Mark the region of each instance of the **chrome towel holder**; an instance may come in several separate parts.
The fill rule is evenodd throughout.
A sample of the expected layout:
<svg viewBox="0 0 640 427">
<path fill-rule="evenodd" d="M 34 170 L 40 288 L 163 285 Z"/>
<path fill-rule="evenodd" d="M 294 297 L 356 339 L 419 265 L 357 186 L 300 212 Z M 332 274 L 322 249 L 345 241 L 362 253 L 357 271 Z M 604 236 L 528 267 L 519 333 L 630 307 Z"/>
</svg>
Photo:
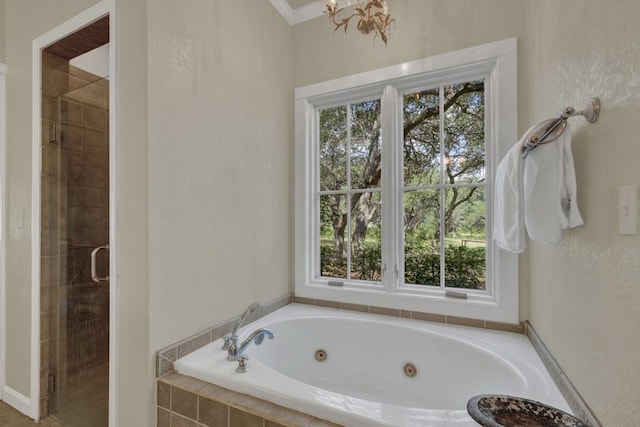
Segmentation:
<svg viewBox="0 0 640 427">
<path fill-rule="evenodd" d="M 571 117 L 580 115 L 584 117 L 588 123 L 595 123 L 599 117 L 600 111 L 600 99 L 596 97 L 587 100 L 583 110 L 577 111 L 572 107 L 568 107 L 564 109 L 558 118 L 548 119 L 541 122 L 530 131 L 528 136 L 525 140 L 522 150 L 524 159 L 533 150 L 540 145 L 546 144 L 554 141 L 558 139 L 566 129 L 566 120 Z"/>
</svg>

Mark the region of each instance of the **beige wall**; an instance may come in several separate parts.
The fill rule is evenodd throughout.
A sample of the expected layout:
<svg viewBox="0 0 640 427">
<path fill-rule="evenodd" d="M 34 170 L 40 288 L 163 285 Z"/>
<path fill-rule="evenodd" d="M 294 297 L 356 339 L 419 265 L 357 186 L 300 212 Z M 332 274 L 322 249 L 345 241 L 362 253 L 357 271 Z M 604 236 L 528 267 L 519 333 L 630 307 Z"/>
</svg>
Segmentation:
<svg viewBox="0 0 640 427">
<path fill-rule="evenodd" d="M 5 43 L 5 0 L 0 0 L 0 63 L 5 63 L 5 48 L 6 50 Z"/>
<path fill-rule="evenodd" d="M 238 314 L 253 301 L 267 302 L 292 290 L 292 169 L 293 93 L 291 51 L 291 28 L 268 2 L 239 2 L 200 0 L 177 4 L 170 0 L 161 0 L 148 3 L 149 77 L 149 200 L 150 349 L 154 351 Z"/>
<path fill-rule="evenodd" d="M 373 41 L 371 37 L 358 36 L 355 31 L 355 23 L 351 24 L 347 36 L 342 29 L 335 32 L 323 17 L 294 26 L 294 81 L 296 87 L 434 55 L 490 42 L 524 35 L 524 2 L 508 0 L 395 0 L 389 4 L 396 23 L 390 34 L 390 38 L 387 48 L 380 39 Z"/>
<path fill-rule="evenodd" d="M 30 342 L 31 282 L 31 196 L 32 128 L 31 124 L 32 40 L 96 3 L 96 0 L 57 0 L 45 2 L 33 0 L 9 0 L 6 4 L 5 16 L 6 48 L 5 60 L 9 70 L 7 78 L 7 171 L 7 201 L 8 227 L 6 289 L 7 304 L 6 309 L 7 333 L 6 384 L 26 396 L 30 395 Z"/>
<path fill-rule="evenodd" d="M 605 426 L 635 426 L 640 413 L 640 370 L 638 364 L 640 349 L 640 245 L 638 236 L 623 236 L 618 233 L 618 187 L 625 184 L 640 183 L 640 123 L 638 119 L 640 107 L 640 4 L 635 0 L 618 0 L 611 2 L 596 0 L 528 0 L 527 5 L 528 28 L 526 42 L 531 48 L 527 57 L 528 87 L 519 99 L 529 107 L 529 123 L 548 117 L 568 105 L 581 106 L 584 99 L 590 96 L 600 96 L 602 103 L 602 114 L 597 124 L 589 125 L 581 118 L 574 118 L 573 149 L 576 165 L 579 205 L 586 225 L 570 232 L 556 249 L 533 243 L 529 251 L 530 269 L 530 318 L 533 325 Z M 521 131 L 529 124 L 521 123 Z"/>
<path fill-rule="evenodd" d="M 147 6 L 145 1 L 118 0 L 117 19 L 118 30 L 116 44 L 119 54 L 115 82 L 117 121 L 116 135 L 118 174 L 118 199 L 116 249 L 116 258 L 118 274 L 118 290 L 117 301 L 119 313 L 117 326 L 120 337 L 117 359 L 119 364 L 117 426 L 153 426 L 154 378 L 153 360 L 149 350 L 148 223 L 148 171 L 147 72 Z"/>
</svg>

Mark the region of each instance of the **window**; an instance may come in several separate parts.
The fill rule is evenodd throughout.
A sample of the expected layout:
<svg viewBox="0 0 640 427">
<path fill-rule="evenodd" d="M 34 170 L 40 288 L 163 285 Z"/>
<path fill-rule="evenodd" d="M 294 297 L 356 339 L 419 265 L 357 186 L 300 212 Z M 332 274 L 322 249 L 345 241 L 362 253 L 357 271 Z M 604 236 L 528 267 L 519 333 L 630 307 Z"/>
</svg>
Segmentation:
<svg viewBox="0 0 640 427">
<path fill-rule="evenodd" d="M 306 297 L 507 322 L 518 322 L 517 257 L 500 250 L 491 240 L 491 214 L 493 174 L 499 160 L 516 140 L 516 40 L 511 39 L 302 88 L 296 89 L 296 295 Z"/>
</svg>

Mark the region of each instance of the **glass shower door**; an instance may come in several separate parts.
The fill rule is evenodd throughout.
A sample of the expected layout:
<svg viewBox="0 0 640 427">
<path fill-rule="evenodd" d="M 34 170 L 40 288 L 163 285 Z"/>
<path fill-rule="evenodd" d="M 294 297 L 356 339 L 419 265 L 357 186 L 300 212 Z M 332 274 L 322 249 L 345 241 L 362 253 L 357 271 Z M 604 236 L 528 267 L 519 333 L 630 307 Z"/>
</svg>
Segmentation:
<svg viewBox="0 0 640 427">
<path fill-rule="evenodd" d="M 43 158 L 43 167 L 50 177 L 49 188 L 43 188 L 43 212 L 56 217 L 57 229 L 49 233 L 50 247 L 57 265 L 57 289 L 51 293 L 50 330 L 48 392 L 48 412 L 66 426 L 99 427 L 108 426 L 109 318 L 109 139 L 108 116 L 109 82 L 105 79 L 84 81 L 74 89 L 51 100 L 52 128 L 48 144 L 43 141 L 43 150 L 49 150 L 48 156 Z"/>
</svg>

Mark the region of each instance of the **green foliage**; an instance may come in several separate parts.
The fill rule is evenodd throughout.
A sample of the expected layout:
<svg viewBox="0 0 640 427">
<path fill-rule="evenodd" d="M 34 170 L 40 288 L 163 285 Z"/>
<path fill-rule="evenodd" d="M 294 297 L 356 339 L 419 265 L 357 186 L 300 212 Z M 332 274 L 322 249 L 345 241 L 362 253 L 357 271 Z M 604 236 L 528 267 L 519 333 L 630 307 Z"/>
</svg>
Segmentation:
<svg viewBox="0 0 640 427">
<path fill-rule="evenodd" d="M 445 251 L 445 286 L 450 287 L 472 289 L 485 289 L 485 247 L 471 248 L 463 246 L 446 246 Z M 440 252 L 431 248 L 417 245 L 405 247 L 405 283 L 434 286 L 440 286 Z"/>
<path fill-rule="evenodd" d="M 451 245 L 445 248 L 445 282 L 447 287 L 471 289 L 485 289 L 485 247 L 472 247 Z M 440 254 L 437 249 L 423 242 L 419 242 L 412 245 L 405 245 L 405 283 L 440 287 Z M 381 267 L 381 248 L 379 243 L 366 242 L 360 249 L 357 254 L 352 257 L 352 279 L 380 281 Z M 321 257 L 322 275 L 326 277 L 346 278 L 346 262 L 336 255 L 331 242 L 325 241 L 321 247 Z"/>
</svg>

